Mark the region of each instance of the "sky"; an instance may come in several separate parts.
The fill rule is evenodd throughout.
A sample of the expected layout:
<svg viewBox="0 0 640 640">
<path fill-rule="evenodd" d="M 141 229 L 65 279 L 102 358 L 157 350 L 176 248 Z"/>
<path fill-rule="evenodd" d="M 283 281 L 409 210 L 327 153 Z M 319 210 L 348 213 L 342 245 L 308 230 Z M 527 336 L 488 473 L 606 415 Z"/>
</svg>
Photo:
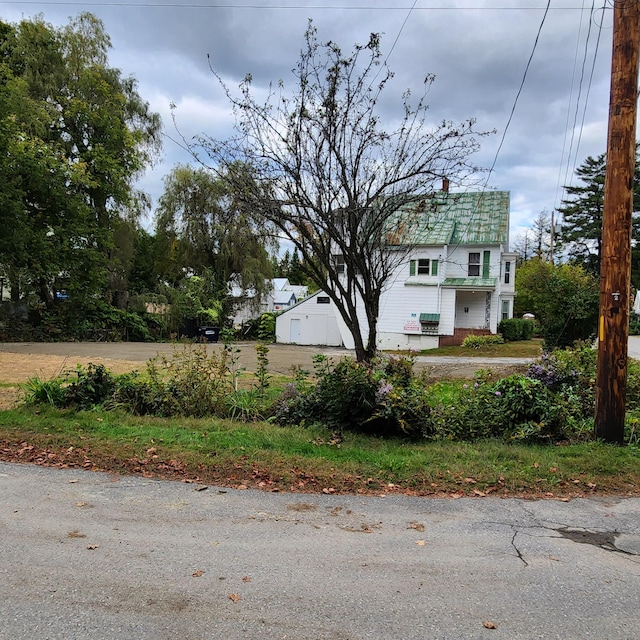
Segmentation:
<svg viewBox="0 0 640 640">
<path fill-rule="evenodd" d="M 542 211 L 550 214 L 564 198 L 563 185 L 575 184 L 575 169 L 586 157 L 605 153 L 609 99 L 613 0 L 113 0 L 77 2 L 35 1 L 0 2 L 0 19 L 13 23 L 40 13 L 51 25 L 60 26 L 84 10 L 101 18 L 112 42 L 109 64 L 136 78 L 140 94 L 163 119 L 164 142 L 161 160 L 140 180 L 139 187 L 151 194 L 154 204 L 163 191 L 163 178 L 176 164 L 193 162 L 179 141 L 203 134 L 222 140 L 232 133 L 233 119 L 228 101 L 209 65 L 233 88 L 250 72 L 257 91 L 281 80 L 293 86 L 291 71 L 299 56 L 308 19 L 313 19 L 320 41 L 333 40 L 348 52 L 356 42 L 366 44 L 370 33 L 382 33 L 382 53 L 395 77 L 385 90 L 380 113 L 383 123 L 401 117 L 401 94 L 407 89 L 420 96 L 425 75 L 435 73 L 436 79 L 428 94 L 430 121 L 477 119 L 477 129 L 497 132 L 482 140 L 480 151 L 473 158 L 476 165 L 492 170 L 482 177 L 488 188 L 511 191 L 511 245 Z"/>
</svg>

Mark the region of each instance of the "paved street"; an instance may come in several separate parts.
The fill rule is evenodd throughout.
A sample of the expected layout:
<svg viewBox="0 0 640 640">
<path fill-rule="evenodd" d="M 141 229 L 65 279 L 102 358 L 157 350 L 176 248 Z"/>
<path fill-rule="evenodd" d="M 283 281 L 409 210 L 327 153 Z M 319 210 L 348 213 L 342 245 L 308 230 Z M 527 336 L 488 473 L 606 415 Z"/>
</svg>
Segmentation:
<svg viewBox="0 0 640 640">
<path fill-rule="evenodd" d="M 395 496 L 377 497 L 260 493 L 71 470 L 61 470 L 1 463 L 0 468 L 0 621 L 1 640 L 147 639 L 152 640 L 254 639 L 338 640 L 383 639 L 517 640 L 522 639 L 636 640 L 640 635 L 640 500 L 612 498 L 579 499 L 570 502 L 480 498 L 455 500 Z"/>
</svg>

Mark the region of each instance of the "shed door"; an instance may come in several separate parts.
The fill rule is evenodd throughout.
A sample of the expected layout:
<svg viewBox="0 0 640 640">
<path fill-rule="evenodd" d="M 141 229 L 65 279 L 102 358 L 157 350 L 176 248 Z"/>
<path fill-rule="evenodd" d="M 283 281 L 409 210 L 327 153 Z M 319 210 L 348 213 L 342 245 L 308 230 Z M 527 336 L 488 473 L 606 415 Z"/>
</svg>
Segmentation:
<svg viewBox="0 0 640 640">
<path fill-rule="evenodd" d="M 296 319 L 291 319 L 290 328 L 290 339 L 291 343 L 299 343 L 300 339 L 300 318 Z"/>
</svg>

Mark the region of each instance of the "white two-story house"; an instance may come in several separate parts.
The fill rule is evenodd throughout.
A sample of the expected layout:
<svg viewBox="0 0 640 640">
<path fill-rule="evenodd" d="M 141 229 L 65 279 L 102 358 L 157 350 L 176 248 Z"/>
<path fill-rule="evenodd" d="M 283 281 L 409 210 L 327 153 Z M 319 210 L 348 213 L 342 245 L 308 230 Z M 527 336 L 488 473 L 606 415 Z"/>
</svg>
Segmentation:
<svg viewBox="0 0 640 640">
<path fill-rule="evenodd" d="M 510 212 L 509 193 L 502 191 L 488 191 L 473 193 L 453 193 L 443 190 L 429 198 L 429 213 L 421 224 L 419 218 L 404 246 L 396 246 L 393 250 L 400 259 L 381 296 L 377 330 L 378 347 L 382 350 L 435 348 L 447 344 L 460 344 L 467 334 L 496 333 L 500 320 L 512 317 L 513 309 L 516 255 L 508 252 L 509 216 Z M 290 309 L 277 318 L 277 341 L 304 344 L 336 344 L 335 332 L 324 336 L 320 330 L 300 331 L 300 323 L 311 317 L 304 305 L 318 304 L 314 298 Z M 353 348 L 353 338 L 332 303 L 323 305 L 323 313 L 334 316 L 339 330 L 341 343 L 347 348 Z M 362 313 L 362 326 L 366 335 L 366 324 Z M 294 335 L 287 329 L 295 325 Z"/>
</svg>

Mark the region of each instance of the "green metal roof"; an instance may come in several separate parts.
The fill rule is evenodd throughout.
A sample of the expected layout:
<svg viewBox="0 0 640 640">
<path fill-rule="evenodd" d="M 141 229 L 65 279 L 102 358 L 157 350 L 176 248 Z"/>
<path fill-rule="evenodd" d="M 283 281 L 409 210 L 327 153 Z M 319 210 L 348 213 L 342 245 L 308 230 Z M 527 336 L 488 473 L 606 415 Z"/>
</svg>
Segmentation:
<svg viewBox="0 0 640 640">
<path fill-rule="evenodd" d="M 398 244 L 427 245 L 472 244 L 498 244 L 507 242 L 510 206 L 509 191 L 485 191 L 484 192 L 468 193 L 437 192 L 416 200 L 414 204 L 404 206 L 396 215 L 392 223 Z"/>
<path fill-rule="evenodd" d="M 472 277 L 468 278 L 446 278 L 441 285 L 444 287 L 467 288 L 495 288 L 497 284 L 497 278 L 491 278 Z"/>
</svg>

